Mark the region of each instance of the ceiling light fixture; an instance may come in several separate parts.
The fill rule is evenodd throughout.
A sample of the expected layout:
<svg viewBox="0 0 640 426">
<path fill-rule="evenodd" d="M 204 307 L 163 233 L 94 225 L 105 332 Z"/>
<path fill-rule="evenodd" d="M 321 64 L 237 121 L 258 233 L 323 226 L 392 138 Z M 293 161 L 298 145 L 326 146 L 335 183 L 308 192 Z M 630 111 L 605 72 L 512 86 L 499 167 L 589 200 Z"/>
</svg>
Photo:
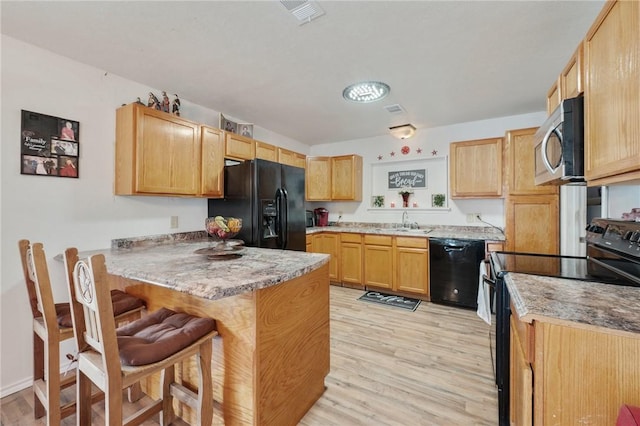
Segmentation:
<svg viewBox="0 0 640 426">
<path fill-rule="evenodd" d="M 384 98 L 390 91 L 390 87 L 385 83 L 374 81 L 367 81 L 350 85 L 343 90 L 343 98 L 350 101 L 360 103 L 370 103 Z"/>
<path fill-rule="evenodd" d="M 416 128 L 411 124 L 406 124 L 402 125 L 396 126 L 389 128 L 391 135 L 399 139 L 406 139 L 412 137 L 415 133 Z"/>
</svg>

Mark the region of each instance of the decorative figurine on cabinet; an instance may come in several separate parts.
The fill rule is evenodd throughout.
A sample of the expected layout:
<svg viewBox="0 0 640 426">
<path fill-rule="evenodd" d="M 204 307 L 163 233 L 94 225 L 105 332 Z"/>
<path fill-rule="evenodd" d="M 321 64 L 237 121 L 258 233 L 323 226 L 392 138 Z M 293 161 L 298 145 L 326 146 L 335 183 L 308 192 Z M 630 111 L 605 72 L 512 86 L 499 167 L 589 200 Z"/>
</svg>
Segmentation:
<svg viewBox="0 0 640 426">
<path fill-rule="evenodd" d="M 137 97 L 136 100 L 135 104 L 136 103 L 142 105 L 144 105 L 144 103 L 142 102 L 140 97 Z"/>
<path fill-rule="evenodd" d="M 166 91 L 162 91 L 162 96 L 161 111 L 169 113 L 170 111 L 170 101 L 168 95 L 167 97 Z"/>
<path fill-rule="evenodd" d="M 157 97 L 151 92 L 149 92 L 149 97 L 147 106 L 153 108 L 157 110 L 160 110 L 160 103 Z"/>
<path fill-rule="evenodd" d="M 177 94 L 174 94 L 175 98 L 173 101 L 172 106 L 172 113 L 176 115 L 176 116 L 180 116 L 180 99 L 179 99 Z"/>
</svg>

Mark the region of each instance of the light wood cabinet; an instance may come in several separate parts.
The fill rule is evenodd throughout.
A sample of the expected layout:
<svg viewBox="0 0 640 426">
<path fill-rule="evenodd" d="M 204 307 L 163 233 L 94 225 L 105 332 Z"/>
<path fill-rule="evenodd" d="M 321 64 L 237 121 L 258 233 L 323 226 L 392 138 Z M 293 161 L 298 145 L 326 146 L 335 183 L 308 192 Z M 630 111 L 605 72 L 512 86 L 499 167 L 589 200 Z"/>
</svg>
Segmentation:
<svg viewBox="0 0 640 426">
<path fill-rule="evenodd" d="M 562 99 L 561 86 L 561 80 L 559 77 L 552 85 L 548 91 L 547 96 L 547 114 L 550 115 L 559 105 Z"/>
<path fill-rule="evenodd" d="M 393 289 L 397 291 L 415 293 L 429 296 L 429 263 L 428 238 L 395 237 L 395 280 Z"/>
<path fill-rule="evenodd" d="M 309 253 L 313 252 L 313 245 L 312 240 L 313 242 L 313 236 L 311 235 L 306 235 L 306 252 L 310 252 Z"/>
<path fill-rule="evenodd" d="M 219 129 L 206 126 L 201 126 L 201 150 L 202 155 L 201 170 L 201 195 L 213 198 L 218 198 L 223 197 L 224 193 L 224 132 Z"/>
<path fill-rule="evenodd" d="M 278 162 L 278 155 L 277 148 L 273 145 L 263 142 L 255 140 L 255 158 L 267 160 L 275 162 Z"/>
<path fill-rule="evenodd" d="M 583 83 L 584 81 L 584 65 L 583 52 L 584 46 L 582 42 L 581 42 L 563 70 L 560 76 L 560 79 L 562 99 L 566 99 L 576 97 L 584 91 Z"/>
<path fill-rule="evenodd" d="M 559 254 L 559 208 L 557 195 L 534 195 L 532 196 L 508 196 L 506 200 L 505 216 L 506 228 L 506 251 L 553 254 Z"/>
<path fill-rule="evenodd" d="M 364 234 L 364 284 L 380 288 L 393 289 L 393 284 L 394 258 L 392 236 L 368 235 Z"/>
<path fill-rule="evenodd" d="M 116 109 L 116 137 L 115 182 L 114 191 L 116 195 L 159 195 L 196 196 L 200 195 L 201 169 L 201 148 L 200 125 L 176 116 L 134 103 Z"/>
<path fill-rule="evenodd" d="M 339 281 L 340 274 L 339 271 L 339 255 L 340 251 L 339 234 L 335 233 L 319 233 L 313 235 L 312 245 L 314 253 L 323 253 L 331 255 L 331 258 L 329 264 L 329 276 L 330 280 L 335 282 Z"/>
<path fill-rule="evenodd" d="M 558 194 L 558 187 L 554 185 L 535 185 L 535 176 L 534 135 L 538 128 L 527 128 L 525 129 L 511 130 L 506 132 L 504 152 L 505 152 L 505 171 L 506 193 L 510 195 Z"/>
<path fill-rule="evenodd" d="M 531 426 L 533 421 L 533 376 L 532 367 L 526 355 L 524 348 L 530 343 L 527 341 L 522 341 L 517 331 L 519 321 L 512 316 L 510 319 L 511 323 L 510 334 L 510 420 L 511 424 L 521 426 Z"/>
<path fill-rule="evenodd" d="M 503 165 L 503 138 L 491 138 L 485 139 L 450 143 L 450 174 L 451 198 L 502 198 L 503 179 L 502 175 Z"/>
<path fill-rule="evenodd" d="M 355 155 L 343 155 L 345 156 L 325 157 L 306 157 L 306 166 L 305 183 L 306 189 L 306 200 L 311 201 L 362 201 L 362 157 Z"/>
<path fill-rule="evenodd" d="M 345 155 L 331 158 L 331 170 L 332 174 L 331 181 L 331 199 L 335 200 L 362 201 L 362 172 L 363 164 L 362 157 L 357 155 Z"/>
<path fill-rule="evenodd" d="M 331 157 L 319 157 L 306 157 L 306 165 L 305 184 L 306 200 L 311 201 L 323 201 L 331 199 Z"/>
<path fill-rule="evenodd" d="M 278 162 L 280 163 L 302 168 L 306 168 L 306 156 L 302 154 L 282 148 L 278 147 L 277 150 L 277 154 Z"/>
<path fill-rule="evenodd" d="M 238 160 L 251 160 L 256 158 L 256 146 L 255 141 L 256 140 L 233 133 L 225 132 L 225 157 Z"/>
<path fill-rule="evenodd" d="M 363 279 L 363 254 L 362 235 L 353 233 L 341 233 L 340 238 L 340 254 L 339 258 L 340 266 L 340 282 L 362 287 Z"/>
<path fill-rule="evenodd" d="M 640 122 L 638 115 L 640 108 L 638 92 L 640 94 L 640 30 L 640 1 L 611 1 L 606 4 L 587 34 L 585 41 L 585 61 L 586 71 L 585 94 L 585 175 L 589 186 L 602 185 L 631 181 L 640 179 Z"/>
</svg>

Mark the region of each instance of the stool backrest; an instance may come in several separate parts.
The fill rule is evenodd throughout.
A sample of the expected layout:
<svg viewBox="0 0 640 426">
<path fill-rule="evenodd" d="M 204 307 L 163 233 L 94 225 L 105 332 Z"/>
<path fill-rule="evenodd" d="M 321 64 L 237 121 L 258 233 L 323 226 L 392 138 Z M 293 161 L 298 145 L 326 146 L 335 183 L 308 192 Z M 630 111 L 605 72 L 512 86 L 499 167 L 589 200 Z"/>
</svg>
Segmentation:
<svg viewBox="0 0 640 426">
<path fill-rule="evenodd" d="M 104 255 L 98 254 L 89 257 L 86 261 L 78 260 L 75 264 L 73 270 L 73 294 L 72 306 L 74 321 L 77 317 L 75 311 L 81 305 L 84 320 L 73 324 L 80 353 L 88 350 L 87 345 L 102 356 L 104 366 L 107 371 L 113 372 L 121 370 L 113 311 Z"/>
<path fill-rule="evenodd" d="M 34 319 L 42 317 L 43 321 L 48 333 L 57 332 L 59 328 L 57 320 L 57 316 L 45 252 L 41 243 L 36 243 L 30 244 L 29 240 L 20 240 L 19 245 L 24 273 L 31 304 Z"/>
</svg>

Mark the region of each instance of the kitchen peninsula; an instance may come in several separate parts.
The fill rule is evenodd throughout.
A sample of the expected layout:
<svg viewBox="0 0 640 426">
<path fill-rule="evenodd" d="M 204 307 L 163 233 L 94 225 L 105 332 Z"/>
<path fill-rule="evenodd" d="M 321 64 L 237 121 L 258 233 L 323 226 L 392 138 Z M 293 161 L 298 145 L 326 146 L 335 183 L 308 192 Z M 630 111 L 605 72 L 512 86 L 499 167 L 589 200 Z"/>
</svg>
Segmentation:
<svg viewBox="0 0 640 426">
<path fill-rule="evenodd" d="M 216 260 L 194 252 L 216 244 L 198 232 L 134 239 L 113 240 L 111 249 L 81 253 L 81 257 L 101 252 L 104 256 L 113 286 L 145 299 L 149 310 L 165 307 L 215 319 L 220 337 L 214 340 L 213 359 L 214 411 L 222 409 L 225 425 L 296 425 L 324 391 L 324 379 L 329 371 L 329 284 L 328 255 L 245 247 L 226 260 Z M 189 384 L 192 377 L 197 385 L 195 365 L 182 365 L 176 374 Z M 176 411 L 183 418 L 193 424 L 193 414 L 186 406 Z M 154 397 L 154 388 L 144 384 L 150 396 Z"/>
</svg>

